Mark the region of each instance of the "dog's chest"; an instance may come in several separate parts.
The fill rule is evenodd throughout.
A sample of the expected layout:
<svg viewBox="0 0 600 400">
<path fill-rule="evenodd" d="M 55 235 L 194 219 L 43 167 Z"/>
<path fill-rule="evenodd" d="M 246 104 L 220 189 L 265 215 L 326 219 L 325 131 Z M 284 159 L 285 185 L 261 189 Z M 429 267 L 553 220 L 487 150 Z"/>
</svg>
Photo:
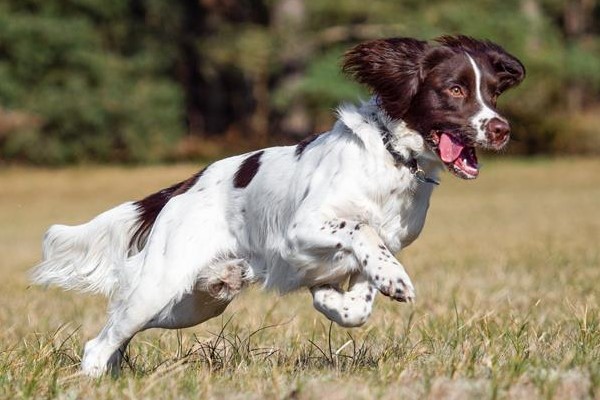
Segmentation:
<svg viewBox="0 0 600 400">
<path fill-rule="evenodd" d="M 432 188 L 430 184 L 414 183 L 403 188 L 399 187 L 391 190 L 389 196 L 380 204 L 380 212 L 378 220 L 375 225 L 380 235 L 390 250 L 397 252 L 411 244 L 420 234 L 424 225 L 429 205 L 429 200 L 432 192 Z"/>
</svg>

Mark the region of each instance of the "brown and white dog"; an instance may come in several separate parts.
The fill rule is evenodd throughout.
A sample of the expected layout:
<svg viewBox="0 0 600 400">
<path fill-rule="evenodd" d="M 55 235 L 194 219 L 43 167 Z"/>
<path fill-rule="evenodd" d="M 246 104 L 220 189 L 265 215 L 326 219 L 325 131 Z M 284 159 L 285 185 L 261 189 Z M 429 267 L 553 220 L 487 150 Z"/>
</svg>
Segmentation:
<svg viewBox="0 0 600 400">
<path fill-rule="evenodd" d="M 125 347 L 136 332 L 153 327 L 170 328 L 190 327 L 220 314 L 243 286 L 253 281 L 284 293 L 305 287 L 311 291 L 315 308 L 336 323 L 347 327 L 363 325 L 371 313 L 373 301 L 378 292 L 399 301 L 413 301 L 415 293 L 411 280 L 394 255 L 414 241 L 423 227 L 432 190 L 444 166 L 459 178 L 474 179 L 479 172 L 475 148 L 502 149 L 509 140 L 510 125 L 495 108 L 498 95 L 521 82 L 526 73 L 522 64 L 496 44 L 463 36 L 444 36 L 432 43 L 408 38 L 374 40 L 358 45 L 345 54 L 343 71 L 373 89 L 373 99 L 359 107 L 342 106 L 333 130 L 310 138 L 294 146 L 269 148 L 215 162 L 189 179 L 139 201 L 124 203 L 79 226 L 54 225 L 47 231 L 44 242 L 44 261 L 33 270 L 33 282 L 110 295 L 108 322 L 97 337 L 86 344 L 81 370 L 91 376 L 118 370 Z"/>
</svg>

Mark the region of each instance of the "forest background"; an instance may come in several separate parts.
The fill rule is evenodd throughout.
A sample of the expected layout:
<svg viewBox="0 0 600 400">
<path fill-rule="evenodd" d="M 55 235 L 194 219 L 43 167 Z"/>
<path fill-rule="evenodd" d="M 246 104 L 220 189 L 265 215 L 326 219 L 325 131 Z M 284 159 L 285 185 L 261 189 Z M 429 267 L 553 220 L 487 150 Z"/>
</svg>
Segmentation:
<svg viewBox="0 0 600 400">
<path fill-rule="evenodd" d="M 522 87 L 502 97 L 500 106 L 513 121 L 515 137 L 509 151 L 516 154 L 600 154 L 600 7 L 595 0 L 418 1 L 310 0 L 0 0 L 0 164 L 19 163 L 54 165 L 85 163 L 135 163 L 194 160 L 207 160 L 259 146 L 292 143 L 309 134 L 329 129 L 337 103 L 369 98 L 367 92 L 339 73 L 340 58 L 344 51 L 359 41 L 386 36 L 407 36 L 430 39 L 442 34 L 465 34 L 496 41 L 523 61 L 529 73 Z"/>
</svg>

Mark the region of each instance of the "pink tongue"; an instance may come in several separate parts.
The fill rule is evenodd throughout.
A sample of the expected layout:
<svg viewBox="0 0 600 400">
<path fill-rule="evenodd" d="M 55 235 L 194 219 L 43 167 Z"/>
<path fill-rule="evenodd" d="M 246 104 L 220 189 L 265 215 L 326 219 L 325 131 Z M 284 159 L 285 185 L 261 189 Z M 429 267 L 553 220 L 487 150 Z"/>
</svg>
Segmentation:
<svg viewBox="0 0 600 400">
<path fill-rule="evenodd" d="M 454 162 L 459 156 L 464 147 L 464 146 L 454 139 L 449 135 L 442 133 L 440 137 L 439 147 L 441 160 L 447 163 Z"/>
</svg>

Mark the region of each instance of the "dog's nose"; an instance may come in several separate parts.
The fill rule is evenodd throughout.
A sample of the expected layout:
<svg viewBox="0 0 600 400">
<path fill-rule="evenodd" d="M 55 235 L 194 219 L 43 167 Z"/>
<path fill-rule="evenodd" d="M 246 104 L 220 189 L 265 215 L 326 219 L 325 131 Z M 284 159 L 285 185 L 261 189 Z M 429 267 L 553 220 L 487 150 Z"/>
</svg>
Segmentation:
<svg viewBox="0 0 600 400">
<path fill-rule="evenodd" d="M 487 131 L 488 135 L 492 142 L 496 142 L 497 143 L 505 141 L 507 136 L 510 134 L 510 125 L 506 122 L 498 118 L 492 118 L 487 125 Z"/>
</svg>

